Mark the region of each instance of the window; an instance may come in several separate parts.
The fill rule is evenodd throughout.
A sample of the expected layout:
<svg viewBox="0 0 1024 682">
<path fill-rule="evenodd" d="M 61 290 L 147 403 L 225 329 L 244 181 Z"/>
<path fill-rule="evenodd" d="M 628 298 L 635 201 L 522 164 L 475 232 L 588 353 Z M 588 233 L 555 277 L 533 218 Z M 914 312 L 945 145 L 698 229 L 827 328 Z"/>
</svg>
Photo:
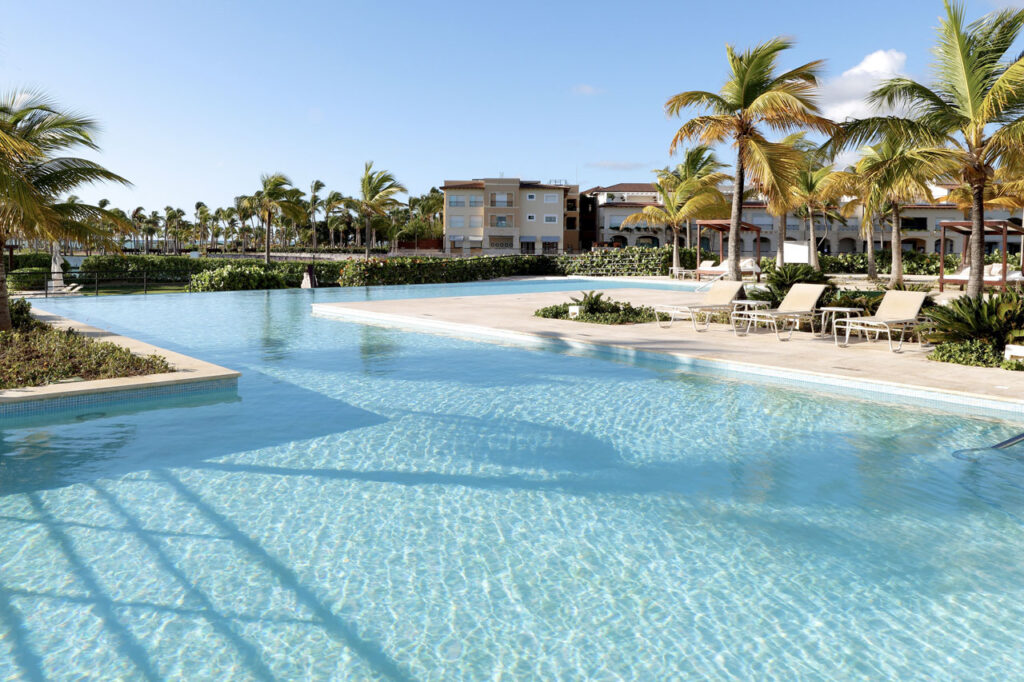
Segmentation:
<svg viewBox="0 0 1024 682">
<path fill-rule="evenodd" d="M 571 212 L 577 210 L 577 203 L 575 199 L 567 199 L 566 210 Z"/>
<path fill-rule="evenodd" d="M 558 193 L 546 193 L 544 196 L 544 202 L 549 204 L 554 203 L 558 203 L 559 197 Z"/>
<path fill-rule="evenodd" d="M 528 193 L 526 198 L 530 201 L 535 201 L 536 199 L 536 194 L 534 193 Z"/>
<path fill-rule="evenodd" d="M 474 216 L 470 216 L 470 220 L 469 225 L 472 228 L 478 228 L 482 227 L 482 216 L 476 215 L 472 215 Z"/>
<path fill-rule="evenodd" d="M 527 217 L 527 221 L 532 222 L 536 221 L 536 215 L 534 214 L 528 214 Z"/>
<path fill-rule="evenodd" d="M 549 224 L 558 224 L 558 219 L 557 215 L 547 214 L 544 217 L 544 223 Z"/>
<path fill-rule="evenodd" d="M 483 196 L 479 195 L 469 195 L 469 207 L 482 207 L 484 203 Z"/>
<path fill-rule="evenodd" d="M 557 254 L 558 250 L 559 242 L 555 241 L 550 241 L 546 240 L 542 242 L 542 254 Z"/>
<path fill-rule="evenodd" d="M 511 193 L 505 192 L 497 192 L 499 193 L 492 192 L 490 195 L 490 205 L 493 207 L 513 207 L 513 198 Z"/>
<path fill-rule="evenodd" d="M 535 254 L 535 242 L 529 241 L 531 242 L 521 241 L 520 246 L 520 253 L 530 255 Z"/>
<path fill-rule="evenodd" d="M 491 215 L 490 220 L 490 227 L 512 227 L 513 224 L 512 217 L 507 215 Z"/>
<path fill-rule="evenodd" d="M 466 207 L 465 195 L 449 195 L 449 207 Z"/>
<path fill-rule="evenodd" d="M 465 216 L 458 215 L 454 215 L 449 217 L 449 227 L 458 227 L 460 228 L 465 226 Z"/>
<path fill-rule="evenodd" d="M 928 229 L 926 217 L 917 217 L 909 218 L 903 217 L 901 220 L 901 227 L 905 230 L 926 230 Z"/>
</svg>

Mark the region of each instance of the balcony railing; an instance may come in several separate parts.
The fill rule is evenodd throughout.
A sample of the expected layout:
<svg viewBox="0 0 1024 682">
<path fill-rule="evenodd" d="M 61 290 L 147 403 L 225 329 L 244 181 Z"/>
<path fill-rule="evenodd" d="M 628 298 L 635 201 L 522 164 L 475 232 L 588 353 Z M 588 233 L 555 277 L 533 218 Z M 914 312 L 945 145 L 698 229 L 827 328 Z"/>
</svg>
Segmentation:
<svg viewBox="0 0 1024 682">
<path fill-rule="evenodd" d="M 514 205 L 513 200 L 492 199 L 490 202 L 490 207 L 513 207 Z"/>
</svg>

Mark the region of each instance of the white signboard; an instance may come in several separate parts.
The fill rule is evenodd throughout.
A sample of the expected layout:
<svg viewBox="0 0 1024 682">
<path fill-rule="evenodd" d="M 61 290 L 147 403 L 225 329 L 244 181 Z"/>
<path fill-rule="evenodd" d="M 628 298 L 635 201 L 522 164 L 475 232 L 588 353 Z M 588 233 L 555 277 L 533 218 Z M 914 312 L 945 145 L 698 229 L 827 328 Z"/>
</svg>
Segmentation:
<svg viewBox="0 0 1024 682">
<path fill-rule="evenodd" d="M 797 264 L 801 263 L 805 264 L 809 264 L 809 245 L 805 242 L 795 242 L 785 241 L 783 244 L 783 254 L 784 262 L 788 264 L 792 263 Z"/>
</svg>

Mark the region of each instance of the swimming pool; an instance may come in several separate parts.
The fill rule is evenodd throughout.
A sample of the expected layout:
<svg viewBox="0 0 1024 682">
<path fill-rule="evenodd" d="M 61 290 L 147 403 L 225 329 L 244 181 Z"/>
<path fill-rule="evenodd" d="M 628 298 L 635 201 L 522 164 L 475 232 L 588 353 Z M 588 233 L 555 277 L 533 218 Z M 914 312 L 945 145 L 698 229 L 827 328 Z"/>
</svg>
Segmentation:
<svg viewBox="0 0 1024 682">
<path fill-rule="evenodd" d="M 1024 460 L 1010 451 L 969 462 L 950 457 L 952 450 L 998 441 L 1020 431 L 1019 425 L 920 409 L 828 398 L 820 394 L 557 353 L 507 347 L 313 318 L 311 302 L 510 291 L 509 287 L 599 288 L 556 282 L 85 298 L 42 302 L 40 307 L 244 372 L 236 394 L 55 417 L 49 422 L 0 424 L 0 678 L 303 679 L 807 678 L 1008 679 L 1024 674 Z"/>
</svg>

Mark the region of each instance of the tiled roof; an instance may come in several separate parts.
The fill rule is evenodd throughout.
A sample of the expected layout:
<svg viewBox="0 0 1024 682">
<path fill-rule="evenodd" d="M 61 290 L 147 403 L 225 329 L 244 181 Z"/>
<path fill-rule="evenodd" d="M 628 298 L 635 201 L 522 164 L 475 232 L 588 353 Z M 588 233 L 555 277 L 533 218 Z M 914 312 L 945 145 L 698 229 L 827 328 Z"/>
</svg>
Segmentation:
<svg viewBox="0 0 1024 682">
<path fill-rule="evenodd" d="M 442 190 L 455 189 L 483 189 L 485 184 L 481 181 L 447 181 L 441 188 Z"/>
<path fill-rule="evenodd" d="M 609 186 L 599 186 L 586 190 L 586 194 L 598 192 L 621 192 L 625 193 L 636 192 L 642 192 L 646 193 L 655 191 L 655 185 L 652 183 L 619 183 Z"/>
</svg>

